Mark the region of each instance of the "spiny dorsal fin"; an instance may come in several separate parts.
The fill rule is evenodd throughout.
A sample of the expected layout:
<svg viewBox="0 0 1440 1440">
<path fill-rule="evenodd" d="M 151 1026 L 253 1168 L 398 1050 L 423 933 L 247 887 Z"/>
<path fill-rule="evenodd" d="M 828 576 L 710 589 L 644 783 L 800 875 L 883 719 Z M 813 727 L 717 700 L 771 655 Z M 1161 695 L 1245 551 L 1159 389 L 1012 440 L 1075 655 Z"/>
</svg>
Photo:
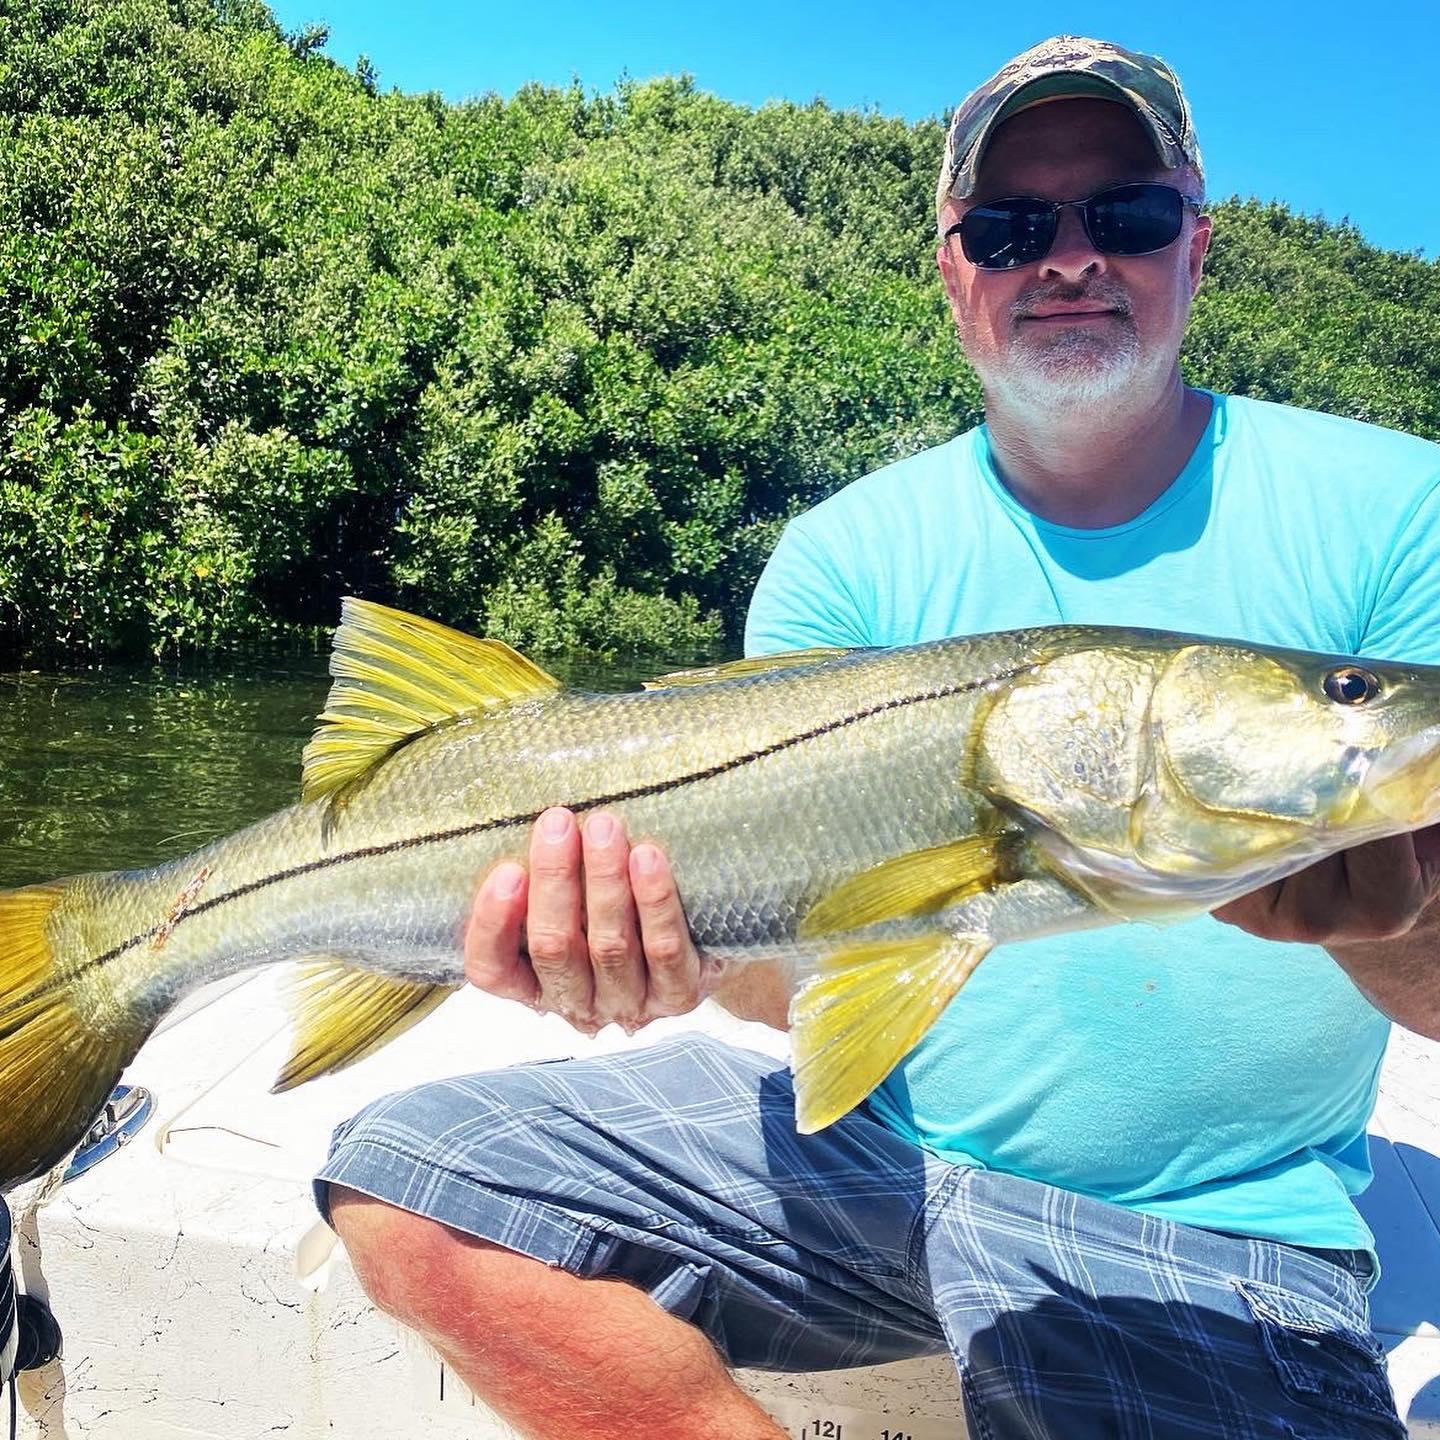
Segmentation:
<svg viewBox="0 0 1440 1440">
<path fill-rule="evenodd" d="M 335 678 L 320 725 L 303 756 L 302 798 L 308 800 L 331 794 L 373 766 L 399 744 L 440 721 L 484 707 L 558 689 L 560 682 L 500 641 L 478 639 L 432 621 L 368 601 L 347 597 L 342 604 L 342 623 L 335 634 L 330 669 Z"/>
<path fill-rule="evenodd" d="M 822 898 L 806 914 L 799 928 L 800 938 L 810 938 L 856 929 L 884 921 L 920 915 L 944 908 L 994 884 L 1001 876 L 1002 843 L 998 836 L 971 836 L 945 845 L 904 854 L 882 862 L 846 880 Z"/>
<path fill-rule="evenodd" d="M 457 987 L 394 977 L 356 968 L 349 960 L 318 957 L 300 968 L 290 985 L 289 1003 L 294 1023 L 292 1052 L 271 1089 L 276 1094 L 367 1057 L 431 1012 Z"/>
<path fill-rule="evenodd" d="M 865 653 L 862 648 L 826 647 L 811 648 L 750 657 L 728 662 L 672 672 L 644 683 L 644 688 L 650 690 L 702 684 L 718 681 L 745 678 L 804 666 L 839 657 Z"/>
<path fill-rule="evenodd" d="M 871 1093 L 929 1029 L 993 945 L 985 935 L 931 933 L 908 939 L 872 941 L 841 948 L 825 958 L 818 974 L 801 984 L 792 1001 L 790 1015 L 797 1126 L 801 1133 L 813 1133 L 840 1118 Z"/>
</svg>

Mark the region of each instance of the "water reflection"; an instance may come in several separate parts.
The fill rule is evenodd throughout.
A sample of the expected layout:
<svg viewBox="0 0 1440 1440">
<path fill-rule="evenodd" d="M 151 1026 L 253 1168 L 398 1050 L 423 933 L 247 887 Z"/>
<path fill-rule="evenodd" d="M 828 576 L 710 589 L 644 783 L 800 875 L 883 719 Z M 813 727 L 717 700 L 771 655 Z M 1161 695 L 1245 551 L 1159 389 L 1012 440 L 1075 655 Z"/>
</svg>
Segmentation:
<svg viewBox="0 0 1440 1440">
<path fill-rule="evenodd" d="M 325 655 L 182 672 L 158 668 L 102 667 L 71 673 L 29 671 L 0 673 L 0 889 L 87 870 L 133 867 L 171 858 L 293 802 L 297 795 L 300 757 L 328 688 Z M 586 658 L 545 663 L 567 683 L 593 690 L 628 689 L 673 665 L 632 660 L 606 664 Z"/>
</svg>

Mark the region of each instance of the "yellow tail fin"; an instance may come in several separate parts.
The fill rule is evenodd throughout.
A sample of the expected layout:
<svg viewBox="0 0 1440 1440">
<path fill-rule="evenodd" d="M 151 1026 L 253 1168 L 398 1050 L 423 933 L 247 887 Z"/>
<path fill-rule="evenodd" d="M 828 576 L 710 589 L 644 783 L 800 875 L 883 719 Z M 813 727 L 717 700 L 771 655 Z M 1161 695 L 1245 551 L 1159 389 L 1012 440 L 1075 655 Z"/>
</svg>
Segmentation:
<svg viewBox="0 0 1440 1440">
<path fill-rule="evenodd" d="M 98 1028 L 91 1014 L 80 1014 L 74 982 L 57 963 L 50 937 L 51 917 L 64 896 L 68 881 L 0 892 L 0 1191 L 44 1173 L 77 1144 L 103 1107 L 121 1071 L 143 1041 L 146 1027 L 124 1024 L 125 1017 L 116 1016 L 114 1027 Z"/>
</svg>

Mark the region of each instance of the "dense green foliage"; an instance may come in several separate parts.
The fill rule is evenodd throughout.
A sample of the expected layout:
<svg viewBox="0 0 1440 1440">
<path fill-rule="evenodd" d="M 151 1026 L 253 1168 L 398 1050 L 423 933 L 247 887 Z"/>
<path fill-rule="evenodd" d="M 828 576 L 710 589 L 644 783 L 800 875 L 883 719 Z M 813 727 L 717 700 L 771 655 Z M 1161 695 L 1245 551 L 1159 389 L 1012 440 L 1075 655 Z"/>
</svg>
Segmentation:
<svg viewBox="0 0 1440 1440">
<path fill-rule="evenodd" d="M 597 95 L 535 88 L 452 107 L 431 96 L 382 95 L 367 64 L 350 74 L 322 54 L 323 34 L 284 35 L 259 0 L 5 0 L 0 22 L 0 646 L 33 652 L 170 650 L 272 640 L 335 619 L 341 593 L 365 593 L 538 648 L 702 647 L 733 626 L 783 520 L 857 475 L 975 423 L 979 388 L 958 354 L 933 266 L 931 203 L 941 129 L 814 105 L 743 108 L 664 80 Z M 1278 206 L 1220 205 L 1211 279 L 1196 309 L 1186 366 L 1201 383 L 1325 408 L 1440 437 L 1440 265 L 1369 248 L 1354 229 L 1298 218 Z"/>
</svg>

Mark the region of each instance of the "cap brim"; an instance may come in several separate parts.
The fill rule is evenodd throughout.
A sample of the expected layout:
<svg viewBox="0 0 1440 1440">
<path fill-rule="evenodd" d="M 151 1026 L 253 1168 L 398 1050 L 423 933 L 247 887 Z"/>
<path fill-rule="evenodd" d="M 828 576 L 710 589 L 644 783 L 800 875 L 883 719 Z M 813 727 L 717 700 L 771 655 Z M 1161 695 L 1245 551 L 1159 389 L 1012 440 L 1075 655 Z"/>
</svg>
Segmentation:
<svg viewBox="0 0 1440 1440">
<path fill-rule="evenodd" d="M 1091 73 L 1068 71 L 1043 75 L 1021 86 L 1004 101 L 984 125 L 968 160 L 957 171 L 949 193 L 952 198 L 963 199 L 973 190 L 974 181 L 991 139 L 999 125 L 1020 112 L 1048 102 L 1074 98 L 1097 98 L 1124 105 L 1135 117 L 1148 137 L 1162 166 L 1170 168 L 1181 162 L 1170 154 L 1153 118 L 1128 90 L 1108 78 Z M 963 194 L 956 194 L 955 186 L 968 177 L 971 183 Z"/>
<path fill-rule="evenodd" d="M 987 141 L 995 127 L 1015 114 L 1047 101 L 1075 98 L 1098 98 L 1120 102 L 1135 111 L 1134 99 L 1120 86 L 1102 76 L 1077 72 L 1064 72 L 1042 76 L 1022 86 L 1002 104 L 986 128 L 985 137 Z"/>
</svg>

